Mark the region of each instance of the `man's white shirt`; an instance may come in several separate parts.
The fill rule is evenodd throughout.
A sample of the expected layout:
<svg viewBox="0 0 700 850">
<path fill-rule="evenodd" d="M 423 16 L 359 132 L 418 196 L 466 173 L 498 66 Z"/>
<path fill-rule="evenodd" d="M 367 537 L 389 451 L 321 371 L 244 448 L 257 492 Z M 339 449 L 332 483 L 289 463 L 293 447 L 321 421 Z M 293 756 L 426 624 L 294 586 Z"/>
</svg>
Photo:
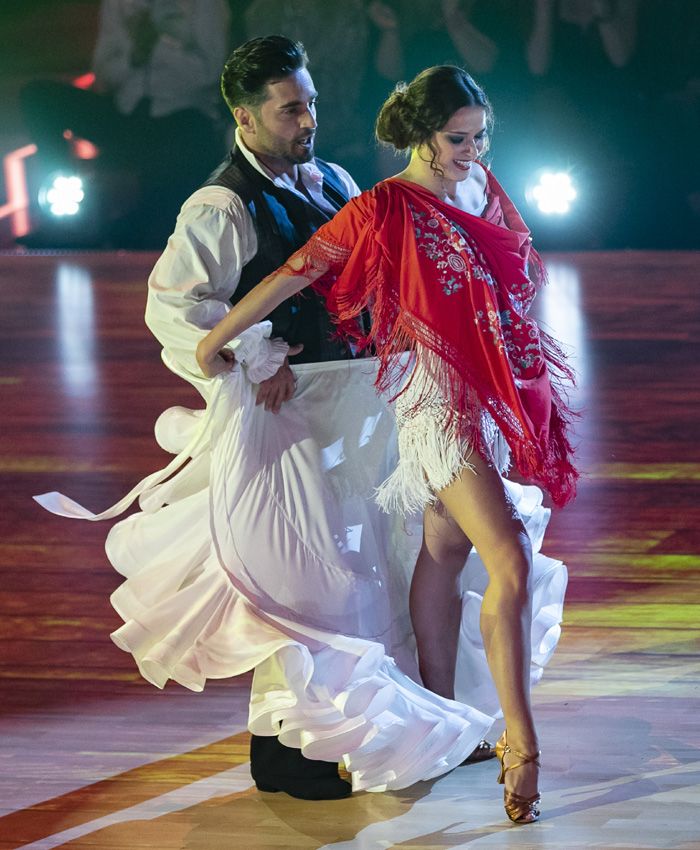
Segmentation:
<svg viewBox="0 0 700 850">
<path fill-rule="evenodd" d="M 207 382 L 196 363 L 195 352 L 198 341 L 230 310 L 230 300 L 238 285 L 243 267 L 257 254 L 257 236 L 251 215 L 239 195 L 226 187 L 206 186 L 194 192 L 182 206 L 174 231 L 149 278 L 146 324 L 164 347 L 164 360 L 169 367 L 204 391 Z M 313 161 L 297 166 L 299 177 L 307 193 L 320 208 L 331 213 L 336 211 L 323 195 L 323 174 Z M 235 143 L 252 166 L 275 185 L 293 192 L 308 201 L 308 197 L 298 189 L 287 175 L 277 176 L 268 171 L 245 146 L 237 129 Z M 349 197 L 356 197 L 361 191 L 344 168 L 331 164 Z"/>
</svg>

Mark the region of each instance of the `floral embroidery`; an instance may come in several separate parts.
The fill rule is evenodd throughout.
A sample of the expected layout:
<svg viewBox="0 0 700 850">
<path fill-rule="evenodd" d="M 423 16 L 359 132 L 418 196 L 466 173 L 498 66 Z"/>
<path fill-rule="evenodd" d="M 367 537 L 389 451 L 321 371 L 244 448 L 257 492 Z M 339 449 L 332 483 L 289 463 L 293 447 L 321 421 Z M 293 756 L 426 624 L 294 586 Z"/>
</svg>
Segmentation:
<svg viewBox="0 0 700 850">
<path fill-rule="evenodd" d="M 529 279 L 498 289 L 487 262 L 477 244 L 467 231 L 434 209 L 427 212 L 417 210 L 410 204 L 418 250 L 436 267 L 438 284 L 446 296 L 452 296 L 466 286 L 471 286 L 477 281 L 488 287 L 494 300 L 506 297 L 509 305 L 496 305 L 489 299 L 487 311 L 477 310 L 474 320 L 484 334 L 488 334 L 499 351 L 506 352 L 516 379 L 525 373 L 532 374 L 533 367 L 542 368 L 544 363 L 539 344 L 539 332 L 534 321 L 525 317 L 535 294 L 535 286 Z M 515 341 L 513 331 L 518 331 L 518 339 L 522 340 L 523 329 L 531 342 L 524 345 Z"/>
<path fill-rule="evenodd" d="M 443 217 L 436 214 L 430 215 L 426 212 L 417 210 L 410 204 L 418 249 L 433 263 L 438 271 L 438 281 L 445 295 L 450 296 L 465 286 L 464 276 L 469 282 L 470 272 L 468 264 L 460 254 L 463 249 L 462 240 L 456 228 Z"/>
<path fill-rule="evenodd" d="M 447 258 L 447 262 L 451 269 L 459 273 L 463 273 L 466 272 L 467 268 L 466 264 L 462 257 L 456 254 L 450 254 Z"/>
</svg>

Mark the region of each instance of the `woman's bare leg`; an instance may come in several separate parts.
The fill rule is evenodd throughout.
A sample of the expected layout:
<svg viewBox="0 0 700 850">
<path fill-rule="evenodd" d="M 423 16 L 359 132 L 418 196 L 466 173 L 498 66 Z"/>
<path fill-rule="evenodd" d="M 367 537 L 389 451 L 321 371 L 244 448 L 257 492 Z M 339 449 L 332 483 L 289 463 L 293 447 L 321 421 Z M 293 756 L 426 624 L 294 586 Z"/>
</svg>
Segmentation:
<svg viewBox="0 0 700 850">
<path fill-rule="evenodd" d="M 531 588 L 532 554 L 529 538 L 505 491 L 500 475 L 475 452 L 470 460 L 477 474 L 466 468 L 454 482 L 437 495 L 466 538 L 473 542 L 487 570 L 489 581 L 482 604 L 480 623 L 489 667 L 496 686 L 508 733 L 508 743 L 514 749 L 526 754 L 536 753 L 539 747 L 530 703 L 531 623 Z M 506 788 L 528 798 L 537 791 L 537 766 L 530 764 L 506 774 Z M 505 764 L 515 763 L 516 757 L 508 755 Z"/>
<path fill-rule="evenodd" d="M 413 575 L 409 599 L 411 617 L 417 644 L 420 675 L 424 685 L 432 691 L 450 699 L 454 699 L 454 682 L 458 640 L 461 617 L 460 575 L 471 547 L 471 542 L 442 507 L 429 507 L 424 511 L 422 544 Z"/>
</svg>

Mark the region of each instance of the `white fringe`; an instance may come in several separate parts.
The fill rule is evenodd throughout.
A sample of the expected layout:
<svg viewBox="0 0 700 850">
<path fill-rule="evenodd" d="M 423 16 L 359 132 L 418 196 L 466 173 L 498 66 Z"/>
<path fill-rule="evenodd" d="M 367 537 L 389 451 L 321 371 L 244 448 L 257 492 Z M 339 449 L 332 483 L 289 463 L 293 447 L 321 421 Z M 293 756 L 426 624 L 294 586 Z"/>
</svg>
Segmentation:
<svg viewBox="0 0 700 850">
<path fill-rule="evenodd" d="M 460 434 L 448 415 L 449 401 L 443 394 L 436 376 L 441 370 L 449 372 L 450 367 L 431 351 L 420 345 L 413 354 L 413 362 L 406 371 L 406 388 L 395 401 L 395 408 L 398 436 L 399 461 L 395 470 L 375 491 L 375 500 L 383 511 L 405 516 L 423 510 L 438 500 L 437 493 L 455 481 L 465 468 L 477 475 L 475 466 L 469 461 L 476 448 Z M 482 408 L 474 390 L 466 388 L 472 395 L 472 415 L 478 418 L 481 444 L 487 453 L 487 462 L 492 463 L 503 475 L 510 465 L 510 450 L 494 419 Z"/>
<path fill-rule="evenodd" d="M 445 430 L 431 416 L 421 416 L 415 418 L 399 430 L 398 440 L 400 460 L 395 470 L 375 491 L 375 499 L 380 508 L 387 513 L 398 513 L 404 515 L 423 511 L 426 506 L 437 501 L 437 493 L 453 482 L 465 468 L 476 474 L 475 467 L 468 462 L 475 448 L 458 438 L 453 429 Z"/>
</svg>

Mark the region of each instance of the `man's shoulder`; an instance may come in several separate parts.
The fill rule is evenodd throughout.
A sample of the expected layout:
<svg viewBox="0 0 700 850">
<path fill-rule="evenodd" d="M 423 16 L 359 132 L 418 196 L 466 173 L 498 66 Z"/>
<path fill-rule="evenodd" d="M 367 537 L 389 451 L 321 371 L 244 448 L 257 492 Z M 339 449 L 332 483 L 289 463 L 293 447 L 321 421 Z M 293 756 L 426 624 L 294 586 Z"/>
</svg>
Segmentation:
<svg viewBox="0 0 700 850">
<path fill-rule="evenodd" d="M 190 195 L 181 208 L 181 213 L 195 210 L 199 208 L 209 208 L 213 210 L 238 216 L 244 208 L 243 202 L 239 195 L 227 187 L 218 185 L 207 185 L 198 189 Z"/>
<path fill-rule="evenodd" d="M 337 164 L 318 157 L 315 157 L 315 163 L 318 168 L 319 159 L 328 168 L 332 170 L 334 174 L 345 190 L 349 198 L 355 197 L 360 194 L 361 190 L 347 170 Z"/>
</svg>

